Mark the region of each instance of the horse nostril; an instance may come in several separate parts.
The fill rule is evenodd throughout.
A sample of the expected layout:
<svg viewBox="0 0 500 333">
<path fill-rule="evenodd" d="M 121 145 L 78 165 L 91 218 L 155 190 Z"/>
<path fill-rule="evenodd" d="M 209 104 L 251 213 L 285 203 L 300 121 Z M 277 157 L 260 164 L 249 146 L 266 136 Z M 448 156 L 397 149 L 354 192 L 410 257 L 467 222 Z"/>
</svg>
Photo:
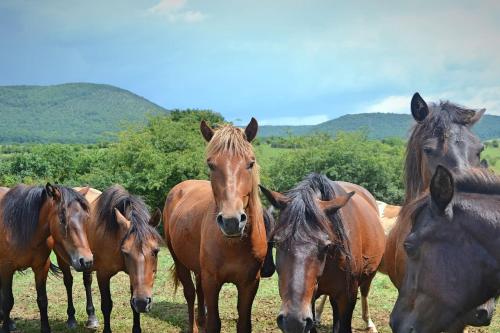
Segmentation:
<svg viewBox="0 0 500 333">
<path fill-rule="evenodd" d="M 218 218 L 216 219 L 218 224 L 221 226 L 223 225 L 223 219 L 222 214 L 220 214 L 216 217 Z"/>
<path fill-rule="evenodd" d="M 488 311 L 485 310 L 485 309 L 481 309 L 477 311 L 475 315 L 476 318 L 481 321 L 486 320 L 488 317 Z"/>
<path fill-rule="evenodd" d="M 153 298 L 150 297 L 146 298 L 146 302 L 148 306 L 149 305 L 152 303 L 152 299 Z"/>
<path fill-rule="evenodd" d="M 247 219 L 247 215 L 245 214 L 241 214 L 240 221 L 241 222 L 245 222 Z"/>
<path fill-rule="evenodd" d="M 284 329 L 284 316 L 283 314 L 279 314 L 277 318 L 277 323 L 278 327 L 282 330 Z"/>
<path fill-rule="evenodd" d="M 313 327 L 313 322 L 312 318 L 308 317 L 307 319 L 306 317 L 306 321 L 305 332 L 309 332 Z"/>
<path fill-rule="evenodd" d="M 87 265 L 85 265 L 85 261 L 83 257 L 80 257 L 79 262 L 81 268 L 83 268 Z"/>
</svg>

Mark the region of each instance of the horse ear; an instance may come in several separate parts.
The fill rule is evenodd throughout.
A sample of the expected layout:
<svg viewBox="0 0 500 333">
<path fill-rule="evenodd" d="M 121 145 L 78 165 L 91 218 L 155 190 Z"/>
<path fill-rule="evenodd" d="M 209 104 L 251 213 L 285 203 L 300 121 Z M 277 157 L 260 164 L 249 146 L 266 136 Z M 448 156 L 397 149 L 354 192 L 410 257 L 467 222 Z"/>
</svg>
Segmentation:
<svg viewBox="0 0 500 333">
<path fill-rule="evenodd" d="M 290 200 L 284 195 L 278 192 L 272 191 L 267 189 L 261 185 L 259 185 L 259 187 L 264 195 L 275 208 L 280 209 L 284 209 Z"/>
<path fill-rule="evenodd" d="M 480 167 L 486 169 L 490 168 L 489 167 L 488 161 L 486 159 L 482 159 L 480 162 Z"/>
<path fill-rule="evenodd" d="M 114 209 L 117 223 L 125 230 L 129 230 L 131 226 L 131 222 L 123 216 L 121 212 L 116 208 Z"/>
<path fill-rule="evenodd" d="M 151 217 L 148 224 L 154 228 L 158 227 L 160 225 L 162 213 L 160 209 L 158 208 L 157 207 L 154 213 Z"/>
<path fill-rule="evenodd" d="M 249 123 L 245 129 L 245 134 L 248 142 L 252 142 L 256 136 L 258 131 L 258 124 L 255 118 L 252 117 L 251 121 Z"/>
<path fill-rule="evenodd" d="M 47 183 L 45 187 L 46 192 L 48 196 L 57 202 L 59 202 L 61 199 L 61 194 L 58 188 L 54 186 L 49 183 Z"/>
<path fill-rule="evenodd" d="M 474 115 L 470 118 L 468 123 L 467 126 L 470 127 L 474 126 L 482 117 L 486 111 L 486 109 L 484 108 L 477 111 L 475 111 Z"/>
<path fill-rule="evenodd" d="M 208 143 L 212 138 L 214 134 L 214 132 L 212 128 L 207 124 L 205 120 L 202 120 L 200 124 L 200 129 L 203 136 Z"/>
<path fill-rule="evenodd" d="M 347 203 L 355 193 L 355 191 L 350 192 L 345 195 L 342 195 L 338 196 L 333 199 L 328 201 L 324 201 L 320 200 L 319 203 L 319 207 L 326 213 L 332 213 L 345 206 Z"/>
<path fill-rule="evenodd" d="M 422 121 L 428 116 L 429 112 L 428 106 L 418 92 L 416 92 L 413 96 L 411 100 L 411 110 L 413 117 L 417 122 L 421 122 Z"/>
<path fill-rule="evenodd" d="M 436 169 L 431 181 L 430 188 L 431 197 L 433 201 L 441 211 L 444 211 L 453 198 L 454 192 L 454 182 L 453 177 L 449 170 L 444 167 L 439 165 Z"/>
<path fill-rule="evenodd" d="M 86 186 L 81 188 L 78 191 L 81 195 L 85 197 L 89 191 L 90 189 L 90 187 L 88 186 Z"/>
</svg>

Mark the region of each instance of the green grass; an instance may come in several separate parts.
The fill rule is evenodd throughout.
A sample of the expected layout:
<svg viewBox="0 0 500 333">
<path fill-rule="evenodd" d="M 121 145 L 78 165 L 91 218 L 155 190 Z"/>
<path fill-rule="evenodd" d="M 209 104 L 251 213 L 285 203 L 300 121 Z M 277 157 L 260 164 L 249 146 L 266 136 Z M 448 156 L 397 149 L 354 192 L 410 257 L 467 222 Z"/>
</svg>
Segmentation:
<svg viewBox="0 0 500 333">
<path fill-rule="evenodd" d="M 155 283 L 154 304 L 151 312 L 141 316 L 143 332 L 182 332 L 186 330 L 187 322 L 187 312 L 184 297 L 181 289 L 174 295 L 172 283 L 168 271 L 172 261 L 165 247 L 160 253 L 160 263 L 159 272 Z M 36 295 L 32 272 L 27 270 L 26 274 L 16 274 L 14 284 L 14 291 L 15 303 L 12 315 L 17 321 L 18 331 L 23 333 L 39 332 L 39 315 L 36 303 Z M 280 300 L 277 288 L 277 279 L 276 274 L 272 279 L 263 279 L 253 306 L 253 332 L 279 332 L 275 322 L 280 306 Z M 390 312 L 397 296 L 396 291 L 386 276 L 378 274 L 373 283 L 370 299 L 372 317 L 380 333 L 391 332 L 388 324 Z M 111 324 L 114 332 L 130 332 L 132 324 L 132 315 L 129 304 L 129 282 L 127 274 L 121 273 L 112 279 L 112 294 L 114 305 Z M 65 326 L 66 314 L 66 294 L 62 280 L 51 276 L 48 281 L 49 317 L 53 332 L 68 332 Z M 231 285 L 227 285 L 221 290 L 220 305 L 223 332 L 236 332 L 236 288 Z M 77 314 L 78 328 L 72 332 L 78 333 L 89 332 L 83 328 L 86 317 L 83 285 L 81 281 L 81 274 L 75 273 L 74 295 Z M 326 306 L 319 332 L 331 332 L 331 323 L 332 317 L 330 308 Z M 96 281 L 94 277 L 93 292 L 96 309 L 101 325 L 99 331 L 102 331 L 102 316 L 100 310 L 100 298 Z M 360 302 L 358 302 L 354 318 L 353 326 L 356 332 L 361 332 L 364 326 L 360 314 Z M 500 332 L 500 320 L 498 316 L 489 328 L 481 329 L 472 329 L 468 332 Z"/>
<path fill-rule="evenodd" d="M 483 153 L 482 152 L 481 157 L 487 160 L 489 164 L 490 168 L 492 168 L 496 173 L 500 173 L 500 146 L 498 143 L 500 139 L 496 139 L 488 142 L 487 146 Z M 497 147 L 493 147 L 493 143 L 495 140 L 497 143 Z"/>
</svg>

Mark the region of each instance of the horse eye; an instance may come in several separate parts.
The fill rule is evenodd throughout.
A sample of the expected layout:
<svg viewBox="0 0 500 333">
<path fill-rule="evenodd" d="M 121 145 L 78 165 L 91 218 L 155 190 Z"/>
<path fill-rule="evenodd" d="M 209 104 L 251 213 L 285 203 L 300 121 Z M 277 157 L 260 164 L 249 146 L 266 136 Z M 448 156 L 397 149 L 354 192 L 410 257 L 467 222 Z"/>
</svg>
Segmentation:
<svg viewBox="0 0 500 333">
<path fill-rule="evenodd" d="M 414 241 L 410 240 L 406 240 L 403 245 L 406 252 L 409 257 L 415 257 L 418 249 Z"/>
<path fill-rule="evenodd" d="M 250 169 L 248 170 L 252 169 L 255 163 L 255 161 L 251 161 L 247 166 L 247 169 Z"/>
<path fill-rule="evenodd" d="M 210 170 L 213 171 L 215 170 L 215 165 L 213 163 L 209 162 L 207 162 L 207 164 Z"/>
<path fill-rule="evenodd" d="M 153 256 L 156 257 L 157 257 L 160 250 L 158 249 L 154 249 L 153 252 Z"/>
<path fill-rule="evenodd" d="M 424 147 L 423 150 L 425 154 L 430 155 L 433 151 L 433 149 L 429 147 Z"/>
</svg>

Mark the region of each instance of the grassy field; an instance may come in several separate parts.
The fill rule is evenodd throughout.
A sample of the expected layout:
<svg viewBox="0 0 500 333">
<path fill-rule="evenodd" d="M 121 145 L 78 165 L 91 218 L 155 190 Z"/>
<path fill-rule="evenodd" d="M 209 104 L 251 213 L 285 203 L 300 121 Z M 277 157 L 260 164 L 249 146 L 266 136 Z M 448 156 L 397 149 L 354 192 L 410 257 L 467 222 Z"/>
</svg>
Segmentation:
<svg viewBox="0 0 500 333">
<path fill-rule="evenodd" d="M 178 290 L 175 296 L 173 292 L 173 285 L 167 270 L 172 263 L 167 249 L 163 248 L 160 254 L 160 265 L 158 277 L 155 283 L 154 304 L 151 312 L 141 317 L 143 332 L 182 332 L 186 330 L 187 322 L 187 312 L 182 290 Z M 23 274 L 16 274 L 14 290 L 15 303 L 12 315 L 17 321 L 18 332 L 30 333 L 39 332 L 39 317 L 36 301 L 36 295 L 33 275 L 30 270 Z M 277 289 L 277 279 L 276 275 L 272 278 L 262 280 L 253 308 L 253 332 L 279 332 L 274 320 L 279 312 L 280 300 Z M 388 323 L 389 315 L 396 298 L 396 291 L 386 276 L 379 274 L 374 281 L 370 298 L 372 317 L 380 332 L 391 332 Z M 112 279 L 112 295 L 114 303 L 111 326 L 114 332 L 130 332 L 132 324 L 132 315 L 129 304 L 129 283 L 128 276 L 122 273 Z M 66 294 L 62 280 L 50 276 L 48 283 L 49 309 L 49 318 L 53 332 L 68 332 L 65 326 L 66 314 Z M 220 296 L 220 303 L 223 332 L 236 332 L 236 288 L 231 285 L 226 285 L 223 289 Z M 81 275 L 75 275 L 74 295 L 79 327 L 72 332 L 89 332 L 83 328 L 86 318 L 83 286 L 81 282 Z M 326 307 L 320 332 L 331 332 L 331 322 L 332 318 L 330 308 Z M 500 332 L 500 319 L 498 314 L 491 327 L 484 329 L 472 329 L 468 332 Z M 353 325 L 355 332 L 361 332 L 364 326 L 360 316 L 360 302 L 358 302 Z M 102 328 L 102 316 L 100 310 L 100 301 L 97 283 L 94 278 L 94 301 Z"/>
<path fill-rule="evenodd" d="M 500 139 L 495 139 L 497 140 L 491 140 L 484 152 L 483 152 L 481 156 L 488 161 L 489 165 L 496 173 L 500 173 L 500 146 L 494 147 L 492 143 L 492 141 L 500 141 Z"/>
</svg>

